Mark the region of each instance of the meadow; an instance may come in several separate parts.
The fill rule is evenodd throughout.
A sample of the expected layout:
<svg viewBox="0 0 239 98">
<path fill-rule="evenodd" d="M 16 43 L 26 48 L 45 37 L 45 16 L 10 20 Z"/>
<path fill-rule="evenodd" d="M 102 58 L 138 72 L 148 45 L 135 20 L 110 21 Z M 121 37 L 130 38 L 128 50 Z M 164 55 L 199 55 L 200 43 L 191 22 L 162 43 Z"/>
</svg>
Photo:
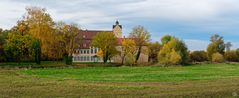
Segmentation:
<svg viewBox="0 0 239 98">
<path fill-rule="evenodd" d="M 89 67 L 67 68 L 40 68 L 28 69 L 24 68 L 20 69 L 0 69 L 0 97 L 68 97 L 72 98 L 87 97 L 135 97 L 135 98 L 142 97 L 184 97 L 216 97 L 214 98 L 223 97 L 238 97 L 239 91 L 239 64 L 203 64 L 201 65 L 180 66 L 176 67 L 159 67 L 155 66 L 145 67 L 129 67 L 125 66 L 119 67 Z"/>
</svg>

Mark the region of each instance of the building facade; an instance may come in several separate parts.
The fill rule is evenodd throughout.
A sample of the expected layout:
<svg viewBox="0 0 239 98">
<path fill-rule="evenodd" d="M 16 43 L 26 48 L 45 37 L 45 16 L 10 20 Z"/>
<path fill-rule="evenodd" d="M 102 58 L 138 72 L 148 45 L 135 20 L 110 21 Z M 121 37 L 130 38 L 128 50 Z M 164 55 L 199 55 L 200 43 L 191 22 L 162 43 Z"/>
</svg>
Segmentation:
<svg viewBox="0 0 239 98">
<path fill-rule="evenodd" d="M 121 44 L 124 38 L 122 36 L 122 24 L 121 26 L 117 20 L 116 22 L 113 26 L 112 30 L 81 30 L 79 31 L 79 35 L 82 37 L 81 44 L 80 44 L 78 49 L 76 49 L 76 51 L 73 55 L 73 62 L 103 62 L 102 58 L 99 58 L 97 55 L 97 51 L 98 53 L 100 49 L 96 47 L 92 47 L 91 44 L 92 41 L 94 36 L 98 33 L 105 32 L 110 32 L 114 33 L 117 38 L 118 46 L 116 46 L 116 48 L 117 50 L 122 52 L 122 46 Z M 148 57 L 147 53 L 143 53 L 140 55 L 139 62 L 146 62 L 148 61 Z M 111 62 L 120 63 L 122 60 L 120 54 L 115 56 L 111 59 Z M 146 47 L 142 47 L 145 48 L 146 50 Z"/>
</svg>

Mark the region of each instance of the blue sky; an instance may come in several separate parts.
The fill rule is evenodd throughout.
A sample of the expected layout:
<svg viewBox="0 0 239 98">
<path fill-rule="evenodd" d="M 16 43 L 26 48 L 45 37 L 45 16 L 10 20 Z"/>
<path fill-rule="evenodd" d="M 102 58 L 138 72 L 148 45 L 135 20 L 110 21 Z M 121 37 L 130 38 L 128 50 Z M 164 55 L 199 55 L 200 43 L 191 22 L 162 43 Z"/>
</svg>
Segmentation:
<svg viewBox="0 0 239 98">
<path fill-rule="evenodd" d="M 25 12 L 25 6 L 35 6 L 42 7 L 46 8 L 48 13 L 50 13 L 52 18 L 56 21 L 64 21 L 70 23 L 77 23 L 83 29 L 88 29 L 111 30 L 113 25 L 117 19 L 123 26 L 123 33 L 126 37 L 130 33 L 131 29 L 135 26 L 140 25 L 144 26 L 151 33 L 152 41 L 159 41 L 162 36 L 168 34 L 176 36 L 185 41 L 190 50 L 205 50 L 208 44 L 210 36 L 214 34 L 218 34 L 224 37 L 225 41 L 228 42 L 228 41 L 232 42 L 234 49 L 239 47 L 239 0 L 0 0 L 0 28 L 8 29 L 15 25 Z"/>
</svg>

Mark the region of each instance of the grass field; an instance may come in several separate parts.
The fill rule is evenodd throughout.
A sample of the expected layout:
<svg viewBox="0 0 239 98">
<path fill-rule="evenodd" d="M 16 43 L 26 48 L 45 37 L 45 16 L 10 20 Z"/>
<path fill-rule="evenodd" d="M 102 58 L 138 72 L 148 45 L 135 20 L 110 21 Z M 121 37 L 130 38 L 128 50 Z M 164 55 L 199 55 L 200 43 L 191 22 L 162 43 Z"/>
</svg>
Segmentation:
<svg viewBox="0 0 239 98">
<path fill-rule="evenodd" d="M 13 70 L 0 69 L 0 97 L 68 97 L 72 98 L 87 97 L 111 97 L 109 98 L 116 97 L 162 97 L 181 97 L 185 98 L 190 97 L 213 97 L 217 98 L 222 97 L 238 97 L 239 91 L 239 65 L 216 64 L 218 65 L 208 64 L 210 65 L 198 65 L 179 67 L 169 67 L 165 68 L 159 67 L 89 67 L 73 69 L 74 68 L 66 68 L 58 69 L 54 68 L 38 69 L 11 69 Z"/>
</svg>

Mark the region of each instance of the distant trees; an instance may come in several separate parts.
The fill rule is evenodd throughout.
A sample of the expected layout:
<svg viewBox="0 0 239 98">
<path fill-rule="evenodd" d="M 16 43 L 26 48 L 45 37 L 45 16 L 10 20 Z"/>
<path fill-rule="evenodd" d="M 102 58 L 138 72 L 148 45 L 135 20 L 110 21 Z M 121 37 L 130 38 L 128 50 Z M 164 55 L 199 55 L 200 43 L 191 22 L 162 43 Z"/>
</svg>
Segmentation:
<svg viewBox="0 0 239 98">
<path fill-rule="evenodd" d="M 117 42 L 117 40 L 114 34 L 115 33 L 109 32 L 100 32 L 102 33 L 97 33 L 97 34 L 93 39 L 91 44 L 93 45 L 91 46 L 97 47 L 101 50 L 103 55 L 103 60 L 105 64 L 113 54 L 114 56 L 117 52 L 116 48 Z"/>
<path fill-rule="evenodd" d="M 207 61 L 208 60 L 207 53 L 204 51 L 194 51 L 190 53 L 190 61 L 195 62 L 200 62 Z"/>
<path fill-rule="evenodd" d="M 169 41 L 163 45 L 163 46 L 158 55 L 158 59 L 160 64 L 165 65 L 171 65 L 186 64 L 188 60 L 188 51 L 186 46 L 184 42 L 174 37 L 171 37 L 170 41 Z"/>
<path fill-rule="evenodd" d="M 239 60 L 239 52 L 235 50 L 229 50 L 231 51 L 226 51 L 224 55 L 225 59 L 230 62 L 238 62 Z"/>
<path fill-rule="evenodd" d="M 227 42 L 225 45 L 225 47 L 226 51 L 230 51 L 232 46 L 231 42 Z"/>
<path fill-rule="evenodd" d="M 224 42 L 223 37 L 220 36 L 216 34 L 212 36 L 210 40 L 211 42 L 208 46 L 207 51 L 209 60 L 212 60 L 212 55 L 215 53 L 219 53 L 223 55 L 224 54 L 225 46 Z"/>
<path fill-rule="evenodd" d="M 133 28 L 129 36 L 129 37 L 134 39 L 136 43 L 137 47 L 137 53 L 135 57 L 135 62 L 136 64 L 139 58 L 141 53 L 142 53 L 143 49 L 142 50 L 143 46 L 145 46 L 149 43 L 151 35 L 150 34 L 143 26 L 137 26 Z"/>
</svg>

